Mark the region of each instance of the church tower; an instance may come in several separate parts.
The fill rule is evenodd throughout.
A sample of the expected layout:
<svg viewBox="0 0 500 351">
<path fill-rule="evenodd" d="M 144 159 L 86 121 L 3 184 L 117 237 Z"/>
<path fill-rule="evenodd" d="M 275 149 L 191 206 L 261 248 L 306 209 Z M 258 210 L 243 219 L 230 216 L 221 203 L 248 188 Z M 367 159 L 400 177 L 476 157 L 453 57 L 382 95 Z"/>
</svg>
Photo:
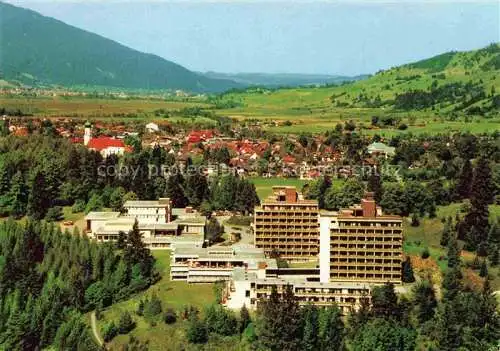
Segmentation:
<svg viewBox="0 0 500 351">
<path fill-rule="evenodd" d="M 91 129 L 92 127 L 90 122 L 88 120 L 85 124 L 84 137 L 84 145 L 86 146 L 89 142 L 91 138 Z"/>
</svg>

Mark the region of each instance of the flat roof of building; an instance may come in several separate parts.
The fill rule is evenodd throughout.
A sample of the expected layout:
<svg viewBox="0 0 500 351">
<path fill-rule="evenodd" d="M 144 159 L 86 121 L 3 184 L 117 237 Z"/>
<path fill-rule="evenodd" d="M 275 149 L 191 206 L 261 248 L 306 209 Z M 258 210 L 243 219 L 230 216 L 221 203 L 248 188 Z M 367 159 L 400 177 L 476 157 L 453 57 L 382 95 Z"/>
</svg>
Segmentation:
<svg viewBox="0 0 500 351">
<path fill-rule="evenodd" d="M 120 216 L 120 212 L 113 212 L 95 211 L 90 211 L 85 217 L 86 220 L 106 220 L 116 218 Z"/>
<path fill-rule="evenodd" d="M 125 202 L 123 206 L 124 208 L 135 207 L 146 207 L 144 208 L 151 207 L 159 207 L 163 208 L 164 207 L 168 204 L 170 200 L 167 198 L 163 199 L 157 200 L 129 200 Z"/>
</svg>

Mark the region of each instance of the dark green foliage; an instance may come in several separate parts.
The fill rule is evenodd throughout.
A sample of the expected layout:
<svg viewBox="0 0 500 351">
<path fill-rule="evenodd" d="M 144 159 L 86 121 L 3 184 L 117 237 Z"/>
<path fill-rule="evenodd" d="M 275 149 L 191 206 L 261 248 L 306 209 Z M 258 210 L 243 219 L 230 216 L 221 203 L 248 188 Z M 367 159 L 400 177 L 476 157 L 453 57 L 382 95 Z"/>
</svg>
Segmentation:
<svg viewBox="0 0 500 351">
<path fill-rule="evenodd" d="M 427 247 L 425 248 L 424 249 L 421 254 L 421 258 L 424 259 L 426 259 L 430 257 L 430 253 L 428 248 Z"/>
<path fill-rule="evenodd" d="M 23 225 L 10 221 L 3 221 L 0 225 L 0 349 L 18 350 L 24 344 L 26 349 L 45 348 L 52 344 L 59 349 L 93 349 L 94 343 L 80 314 L 94 308 L 102 308 L 137 291 L 128 283 L 129 268 L 120 251 L 114 250 L 110 245 L 94 243 L 78 234 L 62 233 L 59 228 L 51 224 L 29 221 Z M 142 276 L 147 282 L 154 281 L 150 276 Z"/>
<path fill-rule="evenodd" d="M 259 322 L 257 326 L 258 344 L 263 348 L 273 350 L 295 350 L 300 348 L 301 339 L 300 336 L 301 322 L 298 304 L 293 294 L 291 286 L 285 286 L 283 296 L 279 295 L 274 285 L 270 297 L 259 302 L 258 309 Z"/>
<path fill-rule="evenodd" d="M 456 52 L 446 52 L 448 53 L 441 54 L 428 59 L 423 60 L 407 65 L 412 68 L 429 70 L 429 72 L 438 72 L 444 70 L 456 54 Z"/>
<path fill-rule="evenodd" d="M 479 273 L 480 277 L 484 277 L 483 278 L 488 276 L 488 268 L 486 260 L 483 260 L 481 264 L 480 271 Z"/>
<path fill-rule="evenodd" d="M 409 257 L 406 257 L 406 259 L 402 264 L 402 281 L 405 283 L 411 283 L 415 281 L 415 279 L 412 267 L 411 262 Z"/>
<path fill-rule="evenodd" d="M 460 262 L 460 250 L 458 246 L 458 243 L 454 235 L 453 235 L 449 238 L 448 243 L 448 249 L 447 253 L 448 263 L 448 267 L 451 268 L 459 266 Z"/>
<path fill-rule="evenodd" d="M 377 204 L 381 202 L 383 190 L 381 176 L 375 172 L 378 172 L 374 170 L 372 174 L 369 175 L 367 186 L 367 190 L 374 193 L 374 198 Z"/>
<path fill-rule="evenodd" d="M 109 342 L 110 341 L 117 335 L 119 331 L 118 328 L 113 321 L 110 322 L 105 324 L 102 331 L 102 335 L 105 342 Z"/>
<path fill-rule="evenodd" d="M 252 321 L 248 310 L 246 306 L 244 304 L 240 311 L 240 318 L 239 320 L 240 332 L 243 332 L 248 326 Z"/>
<path fill-rule="evenodd" d="M 165 324 L 173 324 L 176 322 L 177 318 L 176 312 L 173 309 L 169 308 L 165 311 L 163 319 L 164 319 Z"/>
<path fill-rule="evenodd" d="M 442 288 L 444 289 L 443 298 L 447 300 L 453 300 L 458 294 L 462 288 L 462 275 L 461 270 L 459 265 L 447 269 L 447 270 L 444 276 L 442 284 Z"/>
<path fill-rule="evenodd" d="M 72 213 L 77 213 L 84 212 L 85 210 L 86 205 L 84 201 L 80 199 L 76 201 L 72 207 Z"/>
<path fill-rule="evenodd" d="M 214 304 L 207 307 L 204 314 L 205 317 L 204 322 L 206 323 L 207 331 L 210 333 L 215 333 L 224 336 L 229 336 L 234 334 L 238 332 L 238 325 L 237 320 L 233 312 L 218 304 Z"/>
<path fill-rule="evenodd" d="M 374 315 L 387 318 L 392 317 L 399 317 L 400 312 L 398 304 L 398 299 L 394 289 L 394 284 L 390 283 L 387 283 L 381 286 L 377 286 L 373 287 L 372 292 L 372 310 Z"/>
<path fill-rule="evenodd" d="M 488 206 L 493 200 L 494 194 L 491 179 L 491 171 L 488 160 L 481 156 L 477 162 L 472 180 L 470 200 L 471 205 L 470 209 L 459 226 L 459 238 L 465 241 L 467 250 L 478 250 L 478 255 L 483 256 L 487 255 L 487 246 L 489 227 L 489 222 L 488 217 L 489 213 Z"/>
<path fill-rule="evenodd" d="M 343 323 L 340 309 L 335 305 L 326 307 L 319 309 L 319 326 L 318 345 L 321 350 L 328 351 L 339 351 L 344 349 L 345 328 Z"/>
<path fill-rule="evenodd" d="M 363 183 L 356 178 L 352 178 L 347 180 L 340 190 L 339 189 L 332 187 L 328 189 L 324 198 L 324 208 L 332 210 L 338 210 L 342 208 L 347 208 L 355 204 L 360 203 L 365 191 L 365 187 Z"/>
<path fill-rule="evenodd" d="M 304 350 L 314 351 L 318 349 L 320 341 L 319 338 L 319 311 L 317 307 L 313 305 L 308 305 L 301 309 L 302 321 L 302 328 L 303 332 L 302 339 L 302 344 L 301 349 Z"/>
<path fill-rule="evenodd" d="M 4 78 L 22 80 L 29 84 L 40 82 L 47 84 L 104 86 L 113 87 L 143 89 L 180 89 L 199 92 L 216 92 L 238 87 L 239 84 L 229 80 L 209 78 L 192 72 L 179 65 L 154 55 L 142 53 L 100 36 L 68 25 L 48 17 L 44 17 L 33 11 L 1 3 L 2 18 L 1 29 L 4 45 L 9 47 L 9 53 L 3 56 L 2 67 Z M 35 76 L 33 81 L 19 74 L 23 73 Z M 51 37 L 58 38 L 50 41 L 45 39 Z"/>
<path fill-rule="evenodd" d="M 213 243 L 218 241 L 222 238 L 221 237 L 224 232 L 224 227 L 220 224 L 216 218 L 210 218 L 207 223 L 206 226 L 205 231 L 206 235 L 206 239 Z"/>
<path fill-rule="evenodd" d="M 36 171 L 31 180 L 27 208 L 27 214 L 37 221 L 44 218 L 50 205 L 50 197 L 47 191 L 48 185 L 44 174 L 40 171 Z"/>
<path fill-rule="evenodd" d="M 437 302 L 434 290 L 431 283 L 428 281 L 422 281 L 416 285 L 413 289 L 414 299 L 414 311 L 417 319 L 420 324 L 432 319 L 434 316 L 435 309 L 437 306 Z"/>
<path fill-rule="evenodd" d="M 447 247 L 452 236 L 455 236 L 453 223 L 452 221 L 452 217 L 448 216 L 445 221 L 440 241 L 440 245 L 444 247 Z"/>
<path fill-rule="evenodd" d="M 351 346 L 353 351 L 384 351 L 388 350 L 397 351 L 414 351 L 416 344 L 416 339 L 417 333 L 412 329 L 403 327 L 394 321 L 381 318 L 376 318 L 363 325 L 362 327 L 356 334 Z"/>
<path fill-rule="evenodd" d="M 54 206 L 54 207 L 49 208 L 45 217 L 46 220 L 50 222 L 56 221 L 60 221 L 64 218 L 63 213 L 62 207 L 58 206 Z"/>
<path fill-rule="evenodd" d="M 154 293 L 151 298 L 152 299 L 147 299 L 143 302 L 141 299 L 141 303 L 143 303 L 142 314 L 147 318 L 152 318 L 157 316 L 161 314 L 162 312 L 162 306 L 161 302 L 158 297 Z"/>
<path fill-rule="evenodd" d="M 192 315 L 189 320 L 189 323 L 187 331 L 187 338 L 190 343 L 201 344 L 208 342 L 208 332 L 206 324 L 202 321 L 195 315 Z"/>
<path fill-rule="evenodd" d="M 418 227 L 420 224 L 420 220 L 417 213 L 413 213 L 411 219 L 411 226 L 416 227 Z"/>
<path fill-rule="evenodd" d="M 118 324 L 118 332 L 121 334 L 127 334 L 132 330 L 135 328 L 135 323 L 131 315 L 128 311 L 124 311 L 126 312 L 121 313 Z"/>
</svg>

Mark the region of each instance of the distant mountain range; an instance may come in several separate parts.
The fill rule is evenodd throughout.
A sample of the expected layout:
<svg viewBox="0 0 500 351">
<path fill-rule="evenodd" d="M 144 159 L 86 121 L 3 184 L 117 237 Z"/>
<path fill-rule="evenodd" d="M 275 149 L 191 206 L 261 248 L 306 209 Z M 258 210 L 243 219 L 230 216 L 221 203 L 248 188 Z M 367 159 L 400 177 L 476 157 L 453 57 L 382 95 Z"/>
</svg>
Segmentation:
<svg viewBox="0 0 500 351">
<path fill-rule="evenodd" d="M 321 75 L 244 73 L 240 74 L 208 73 L 193 72 L 175 63 L 155 55 L 140 52 L 98 35 L 72 26 L 55 19 L 44 16 L 34 11 L 0 2 L 0 71 L 0 79 L 32 86 L 53 85 L 72 87 L 105 87 L 127 89 L 180 90 L 195 92 L 221 92 L 234 88 L 243 88 L 248 86 L 259 85 L 270 87 L 327 84 L 339 83 L 348 80 L 356 80 L 364 77 L 350 77 Z"/>
<path fill-rule="evenodd" d="M 195 92 L 219 92 L 234 88 L 239 88 L 243 86 L 231 80 L 212 78 L 192 72 L 177 64 L 155 55 L 143 53 L 129 48 L 116 42 L 45 16 L 33 11 L 0 2 L 0 61 L 1 79 L 31 85 L 41 84 L 71 86 L 103 86 L 132 89 L 177 89 Z"/>
<path fill-rule="evenodd" d="M 251 86 L 280 87 L 313 85 L 340 84 L 349 81 L 355 81 L 369 77 L 369 75 L 349 76 L 332 75 L 283 73 L 237 73 L 233 74 L 229 73 L 209 72 L 204 73 L 204 75 L 211 78 L 220 79 L 228 79 L 247 86 Z"/>
</svg>

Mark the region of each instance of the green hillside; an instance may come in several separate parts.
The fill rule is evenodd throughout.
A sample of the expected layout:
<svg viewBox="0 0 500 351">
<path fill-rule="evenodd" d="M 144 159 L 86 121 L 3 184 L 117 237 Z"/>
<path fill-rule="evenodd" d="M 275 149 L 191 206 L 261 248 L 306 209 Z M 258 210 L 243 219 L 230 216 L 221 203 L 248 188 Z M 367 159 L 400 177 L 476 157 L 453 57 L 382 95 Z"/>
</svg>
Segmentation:
<svg viewBox="0 0 500 351">
<path fill-rule="evenodd" d="M 221 111 L 220 113 L 242 119 L 277 120 L 288 120 L 294 123 L 290 126 L 281 126 L 275 130 L 285 132 L 310 131 L 320 131 L 333 127 L 335 123 L 351 119 L 368 127 L 372 116 L 384 116 L 391 115 L 411 126 L 415 124 L 415 117 L 422 124 L 434 119 L 436 126 L 434 132 L 446 131 L 451 127 L 461 131 L 464 122 L 484 121 L 467 126 L 466 130 L 485 131 L 500 127 L 500 44 L 493 44 L 485 48 L 473 51 L 445 53 L 425 60 L 381 71 L 367 79 L 338 86 L 270 90 L 272 89 L 250 88 L 243 92 L 225 94 L 220 98 L 238 102 L 238 107 Z"/>
<path fill-rule="evenodd" d="M 45 17 L 33 11 L 0 2 L 0 59 L 1 79 L 9 81 L 18 81 L 28 85 L 47 84 L 57 84 L 67 86 L 83 85 L 116 87 L 134 89 L 179 89 L 198 92 L 219 92 L 242 85 L 229 80 L 209 78 L 190 71 L 181 66 L 155 55 L 142 53 L 100 36 L 74 27 L 49 17 Z"/>
</svg>

